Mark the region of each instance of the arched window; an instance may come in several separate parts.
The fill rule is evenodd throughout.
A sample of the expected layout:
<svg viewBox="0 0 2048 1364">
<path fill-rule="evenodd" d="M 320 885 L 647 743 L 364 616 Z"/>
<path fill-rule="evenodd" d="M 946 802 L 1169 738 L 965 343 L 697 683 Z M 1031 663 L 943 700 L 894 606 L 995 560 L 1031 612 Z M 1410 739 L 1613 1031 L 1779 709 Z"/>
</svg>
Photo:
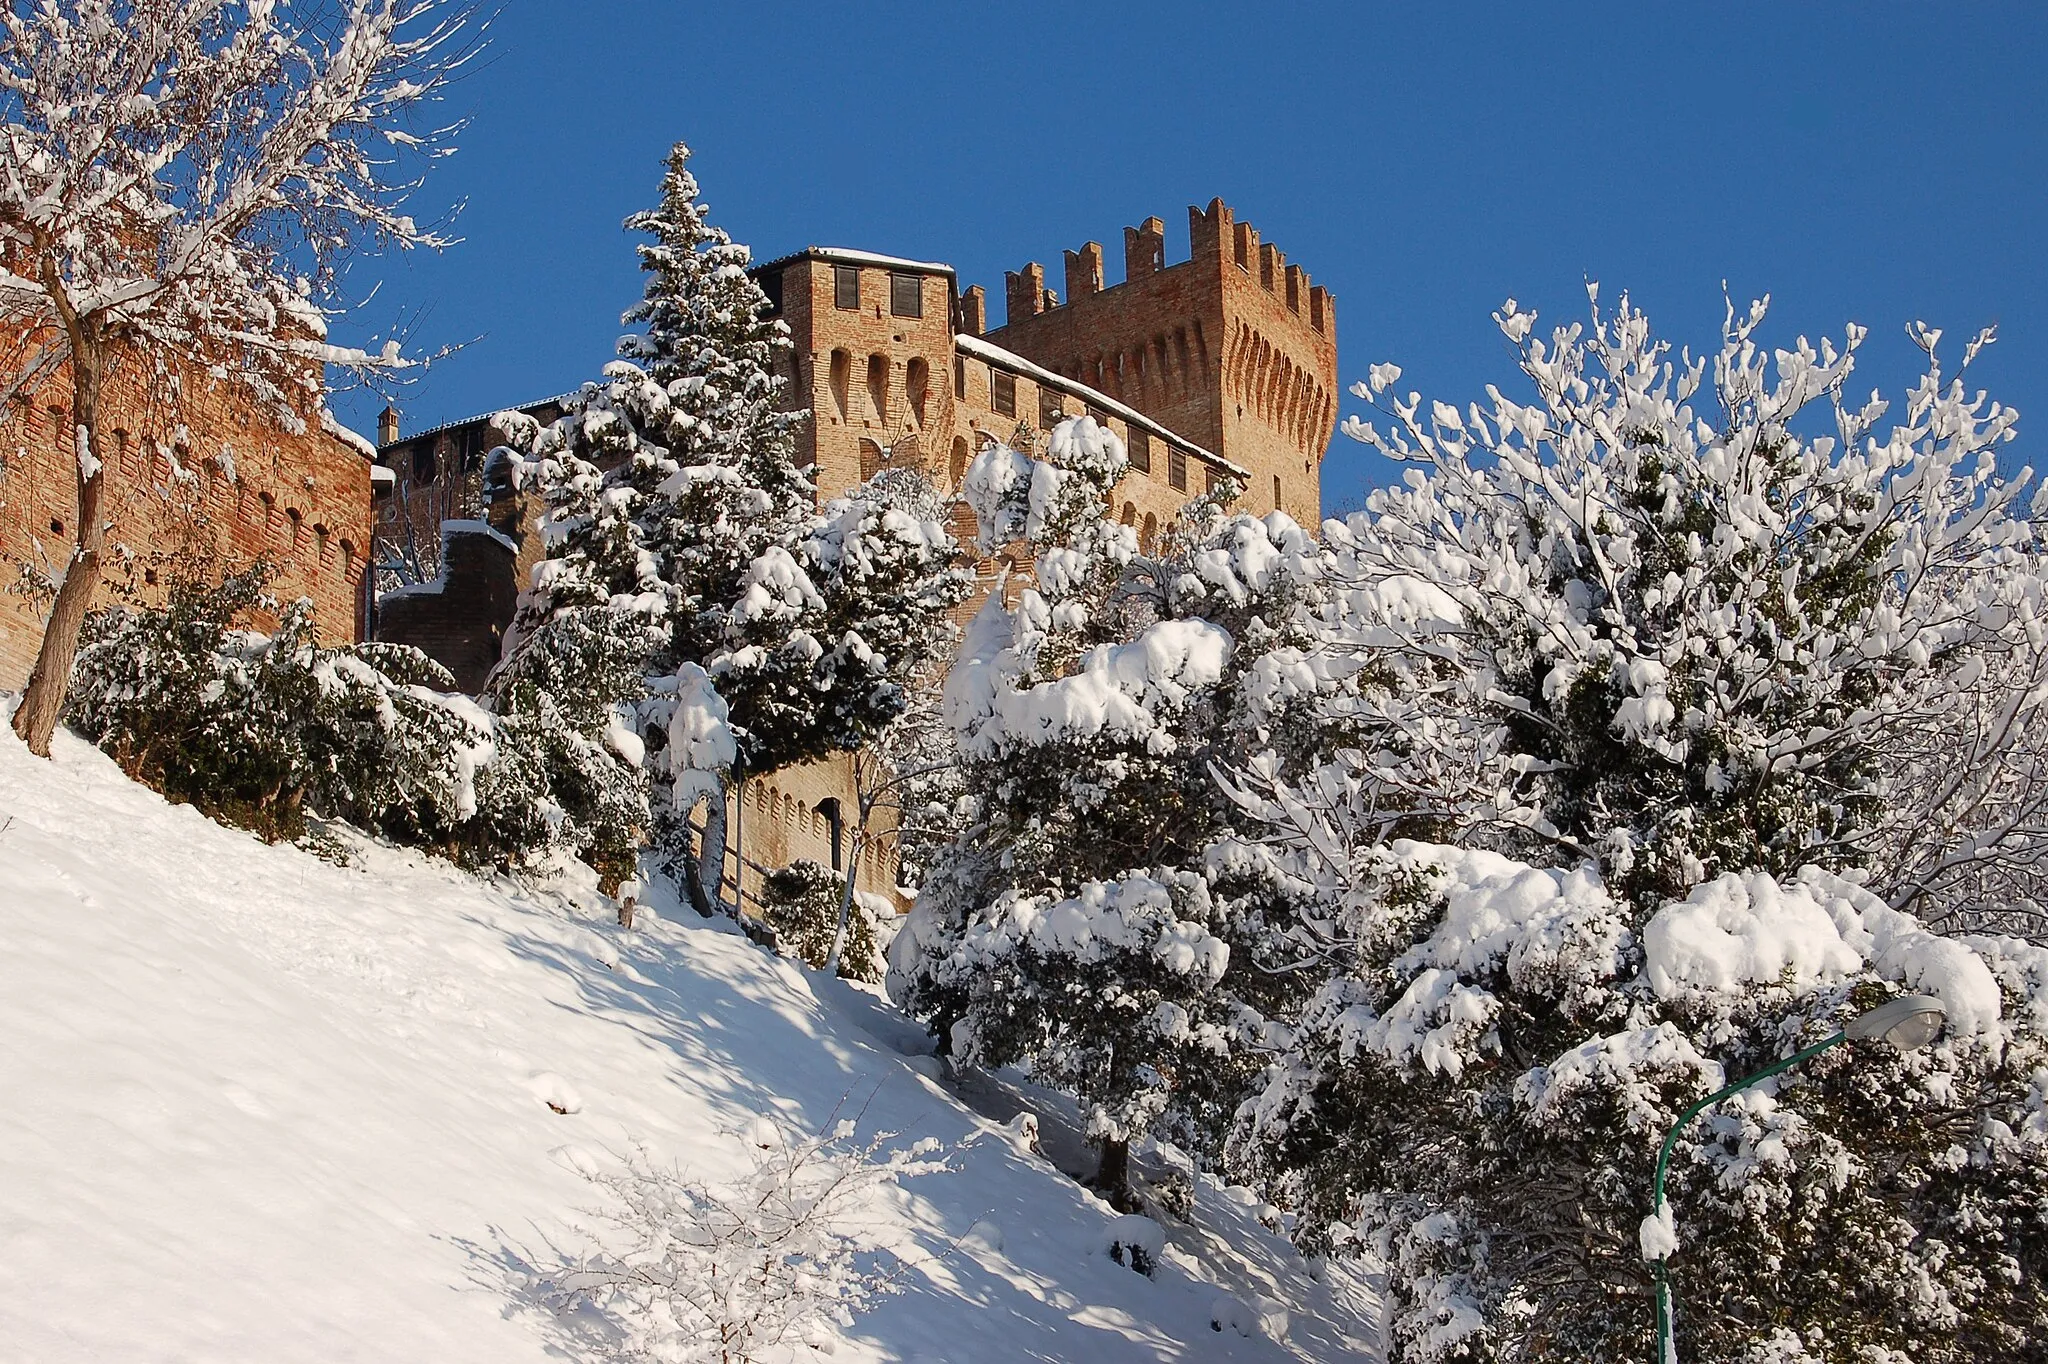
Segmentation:
<svg viewBox="0 0 2048 1364">
<path fill-rule="evenodd" d="M 340 542 L 342 573 L 345 581 L 354 581 L 356 574 L 356 548 L 350 539 L 343 537 Z"/>
<path fill-rule="evenodd" d="M 890 362 L 887 356 L 880 354 L 873 354 L 869 357 L 867 369 L 867 390 L 875 422 L 888 425 L 888 387 Z"/>
<path fill-rule="evenodd" d="M 1153 551 L 1157 538 L 1157 517 L 1151 513 L 1147 513 L 1143 519 L 1140 534 L 1140 544 L 1143 551 L 1149 553 Z"/>
<path fill-rule="evenodd" d="M 921 357 L 913 357 L 908 363 L 906 371 L 906 393 L 913 425 L 921 430 L 926 423 L 927 392 L 929 383 L 928 363 Z"/>
<path fill-rule="evenodd" d="M 948 471 L 950 479 L 950 486 L 956 490 L 962 486 L 969 459 L 968 442 L 962 437 L 956 437 L 953 442 Z"/>
<path fill-rule="evenodd" d="M 331 562 L 331 545 L 329 528 L 323 524 L 316 524 L 313 529 L 317 563 L 324 568 Z"/>
<path fill-rule="evenodd" d="M 1119 520 L 1121 525 L 1128 527 L 1136 526 L 1137 514 L 1134 503 L 1127 501 L 1124 505 Z"/>
<path fill-rule="evenodd" d="M 300 548 L 303 534 L 303 516 L 296 508 L 287 508 L 286 515 L 289 526 L 289 548 L 295 552 Z"/>
<path fill-rule="evenodd" d="M 834 349 L 830 356 L 829 380 L 834 411 L 837 419 L 843 422 L 848 417 L 851 354 L 843 349 Z"/>
</svg>

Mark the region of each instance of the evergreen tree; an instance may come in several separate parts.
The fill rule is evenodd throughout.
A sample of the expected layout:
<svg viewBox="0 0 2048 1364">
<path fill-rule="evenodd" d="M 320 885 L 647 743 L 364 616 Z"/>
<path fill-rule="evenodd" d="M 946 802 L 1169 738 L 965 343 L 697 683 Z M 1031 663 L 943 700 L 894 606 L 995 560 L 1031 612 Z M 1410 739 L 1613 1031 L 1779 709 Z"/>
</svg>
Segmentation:
<svg viewBox="0 0 2048 1364">
<path fill-rule="evenodd" d="M 1311 539 L 1284 517 L 1227 516 L 1222 495 L 1192 505 L 1158 557 L 1140 556 L 1131 530 L 1107 520 L 1105 496 L 1126 468 L 1120 442 L 1085 416 L 1057 426 L 1038 461 L 1003 446 L 980 455 L 966 478 L 987 551 L 1019 540 L 1033 554 L 1034 578 L 1007 608 L 999 591 L 976 617 L 947 686 L 947 712 L 960 748 L 967 830 L 940 854 L 892 957 L 892 991 L 910 1011 L 927 1019 L 957 1061 L 991 1066 L 1028 1062 L 1035 1081 L 1078 1095 L 1103 1158 L 1098 1182 L 1113 1200 L 1129 1203 L 1128 1143 L 1149 1134 L 1169 1136 L 1199 1151 L 1213 1144 L 1250 1079 L 1233 1042 L 1260 1021 L 1240 1003 L 1232 980 L 1233 936 L 1212 895 L 1204 849 L 1230 827 L 1237 811 L 1211 777 L 1212 764 L 1241 762 L 1278 717 L 1264 709 L 1282 690 L 1263 681 L 1300 656 L 1321 559 Z"/>
<path fill-rule="evenodd" d="M 671 152 L 659 207 L 630 218 L 627 227 L 653 238 L 639 247 L 646 293 L 623 319 L 645 330 L 624 336 L 601 381 L 585 385 L 553 425 L 502 424 L 528 447 L 525 471 L 548 498 L 551 547 L 516 620 L 506 676 L 525 670 L 524 654 L 608 651 L 647 678 L 657 702 L 642 718 L 658 749 L 665 741 L 679 688 L 663 681 L 696 664 L 712 678 L 736 745 L 731 772 L 755 775 L 858 746 L 903 708 L 903 682 L 942 651 L 944 614 L 966 589 L 939 516 L 916 514 L 886 485 L 872 485 L 819 511 L 814 486 L 795 460 L 795 433 L 808 413 L 784 410 L 778 360 L 788 351 L 787 331 L 748 272 L 749 253 L 709 221 L 680 143 Z M 710 784 L 673 781 L 679 770 L 669 770 L 671 798 L 707 802 L 705 847 L 696 879 L 701 906 L 714 894 L 723 864 L 726 772 Z"/>
</svg>

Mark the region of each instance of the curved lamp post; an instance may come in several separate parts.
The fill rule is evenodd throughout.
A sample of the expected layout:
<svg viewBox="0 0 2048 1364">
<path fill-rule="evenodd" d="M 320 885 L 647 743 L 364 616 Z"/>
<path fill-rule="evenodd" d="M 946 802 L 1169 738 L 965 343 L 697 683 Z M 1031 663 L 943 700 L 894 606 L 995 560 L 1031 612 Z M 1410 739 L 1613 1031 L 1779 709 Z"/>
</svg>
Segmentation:
<svg viewBox="0 0 2048 1364">
<path fill-rule="evenodd" d="M 1664 1190 L 1669 1161 L 1678 1138 L 1699 1114 L 1722 1100 L 1793 1067 L 1848 1040 L 1883 1040 L 1902 1052 L 1912 1052 L 1935 1040 L 1946 1018 L 1945 1006 L 1935 997 L 1918 995 L 1899 997 L 1857 1016 L 1841 1031 L 1696 1102 L 1679 1116 L 1662 1143 L 1655 1171 L 1653 1218 L 1664 1214 L 1666 1203 Z M 1673 1334 L 1670 1288 L 1666 1269 L 1667 1252 L 1652 1260 L 1656 1290 L 1656 1320 L 1659 1364 L 1676 1364 L 1677 1356 Z"/>
</svg>

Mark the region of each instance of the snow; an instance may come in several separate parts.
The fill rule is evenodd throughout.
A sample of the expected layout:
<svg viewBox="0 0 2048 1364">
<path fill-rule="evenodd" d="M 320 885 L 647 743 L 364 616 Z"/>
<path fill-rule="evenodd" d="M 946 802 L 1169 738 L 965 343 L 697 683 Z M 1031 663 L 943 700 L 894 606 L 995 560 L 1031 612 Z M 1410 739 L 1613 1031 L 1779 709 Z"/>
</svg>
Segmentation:
<svg viewBox="0 0 2048 1364">
<path fill-rule="evenodd" d="M 440 527 L 445 558 L 447 544 L 453 537 L 461 535 L 473 535 L 487 537 L 516 556 L 519 550 L 518 544 L 510 537 L 484 521 L 473 519 L 445 520 Z"/>
<path fill-rule="evenodd" d="M 1043 368 L 1009 351 L 970 334 L 957 334 L 954 339 L 956 350 L 992 365 L 1029 378 L 1039 385 L 1077 397 L 1091 406 L 1190 453 L 1248 483 L 1251 476 L 1247 469 L 1207 450 L 1098 390 Z"/>
<path fill-rule="evenodd" d="M 1725 993 L 1747 986 L 1783 983 L 1800 993 L 1857 972 L 1863 964 L 1860 954 L 1844 942 L 1835 920 L 1805 884 L 1782 885 L 1764 873 L 1730 873 L 1696 888 L 1685 901 L 1668 905 L 1649 920 L 1644 932 L 1645 974 L 1660 998 L 1671 1000 L 1696 992 Z"/>
<path fill-rule="evenodd" d="M 806 254 L 831 262 L 937 273 L 953 276 L 955 272 L 952 266 L 941 262 L 920 261 L 854 249 L 816 246 L 807 249 Z"/>
<path fill-rule="evenodd" d="M 1127 738 L 1160 753 L 1170 752 L 1175 740 L 1158 711 L 1183 704 L 1195 693 L 1220 681 L 1233 644 L 1227 631 L 1203 619 L 1156 621 L 1129 642 L 1090 649 L 1072 675 L 1018 689 L 998 687 L 992 673 L 1003 665 L 1002 654 L 987 655 L 1002 618 L 986 606 L 970 626 L 953 678 L 947 682 L 948 717 L 960 735 L 962 750 L 971 757 L 989 757 L 1015 746 L 1061 742 L 1100 736 Z"/>
<path fill-rule="evenodd" d="M 366 458 L 374 462 L 378 454 L 378 449 L 375 443 L 343 424 L 330 409 L 323 407 L 320 413 L 321 430 L 338 439 Z"/>
<path fill-rule="evenodd" d="M 1256 1224 L 1245 1202 L 1204 1183 L 1191 1224 L 1166 1227 L 1162 1262 L 1148 1280 L 1094 1253 L 1115 1218 L 1106 1206 L 930 1079 L 897 1046 L 925 1040 L 875 996 L 795 968 L 728 930 L 670 918 L 674 904 L 643 899 L 636 930 L 623 932 L 587 872 L 538 883 L 482 882 L 436 860 L 341 833 L 351 866 L 253 840 L 130 784 L 107 758 L 62 732 L 47 764 L 0 734 L 0 912 L 10 949 L 0 956 L 0 1089 L 8 1098 L 0 1155 L 0 1328 L 9 1356 L 40 1361 L 379 1361 L 514 1364 L 564 1358 L 568 1328 L 519 1285 L 580 1247 L 572 1222 L 605 1200 L 591 1175 L 620 1172 L 631 1153 L 717 1181 L 745 1175 L 761 1119 L 785 1133 L 818 1133 L 851 1103 L 867 1130 L 892 1129 L 953 1147 L 949 1169 L 880 1193 L 862 1230 L 909 1259 L 898 1294 L 845 1330 L 835 1361 L 1011 1361 L 1346 1360 L 1372 1357 L 1377 1330 L 1362 1282 L 1346 1265 L 1310 1268 Z M 1211 1328 L 1222 1296 L 1286 1304 L 1287 1343 Z"/>
<path fill-rule="evenodd" d="M 737 758 L 737 738 L 731 726 L 728 708 L 708 673 L 697 663 L 684 663 L 676 676 L 676 703 L 668 724 L 670 762 L 675 776 L 674 798 L 677 809 L 692 809 L 701 799 L 716 797 L 722 788 L 721 774 L 731 769 Z"/>
<path fill-rule="evenodd" d="M 1675 1223 L 1673 1205 L 1666 1201 L 1650 1216 L 1643 1219 L 1639 1228 L 1639 1242 L 1642 1258 L 1646 1263 L 1667 1259 L 1679 1249 L 1679 1239 Z"/>
</svg>

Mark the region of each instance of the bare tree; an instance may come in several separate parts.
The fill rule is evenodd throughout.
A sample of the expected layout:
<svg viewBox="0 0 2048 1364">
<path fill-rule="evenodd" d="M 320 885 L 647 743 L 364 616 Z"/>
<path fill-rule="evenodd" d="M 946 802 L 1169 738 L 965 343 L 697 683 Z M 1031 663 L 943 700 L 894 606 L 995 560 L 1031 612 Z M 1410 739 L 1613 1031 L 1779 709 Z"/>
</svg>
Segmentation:
<svg viewBox="0 0 2048 1364">
<path fill-rule="evenodd" d="M 238 386 L 292 432 L 317 419 L 328 364 L 365 374 L 407 365 L 394 341 L 375 354 L 328 345 L 325 329 L 340 257 L 365 236 L 386 247 L 444 246 L 449 239 L 402 211 L 426 163 L 446 152 L 453 127 L 417 121 L 468 57 L 466 12 L 443 0 L 346 0 L 291 9 L 270 0 L 47 0 L 0 9 L 0 330 L 15 340 L 0 371 L 0 403 L 68 374 L 77 469 L 76 540 L 14 728 L 43 757 L 63 707 L 81 625 L 102 572 L 108 489 L 99 436 L 103 401 L 117 368 L 146 391 L 176 395 L 188 375 Z"/>
</svg>

